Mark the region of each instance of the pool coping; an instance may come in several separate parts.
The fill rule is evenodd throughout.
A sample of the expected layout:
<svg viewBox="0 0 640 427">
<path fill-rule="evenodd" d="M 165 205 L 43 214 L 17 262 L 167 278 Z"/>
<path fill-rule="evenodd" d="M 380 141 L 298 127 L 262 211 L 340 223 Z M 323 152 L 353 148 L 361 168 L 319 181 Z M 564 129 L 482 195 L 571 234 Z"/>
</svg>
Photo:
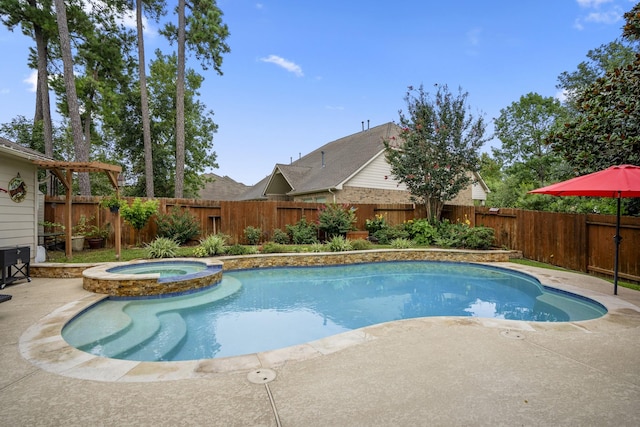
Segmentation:
<svg viewBox="0 0 640 427">
<path fill-rule="evenodd" d="M 219 260 L 210 258 L 174 258 L 164 259 L 137 260 L 129 262 L 106 263 L 88 268 L 82 272 L 84 289 L 95 293 L 124 297 L 174 295 L 185 292 L 207 287 L 220 282 L 222 278 L 223 262 Z M 141 274 L 112 272 L 111 269 L 141 264 L 166 264 L 179 262 L 188 263 L 197 263 L 207 267 L 204 271 L 171 278 L 161 278 L 160 273 L 147 273 Z"/>
<path fill-rule="evenodd" d="M 263 352 L 231 357 L 173 362 L 143 362 L 112 359 L 86 353 L 68 345 L 61 335 L 63 326 L 74 316 L 107 296 L 94 294 L 67 304 L 55 310 L 30 327 L 20 336 L 19 347 L 22 356 L 38 367 L 49 372 L 72 378 L 110 382 L 148 382 L 200 378 L 216 374 L 238 372 L 261 368 L 277 368 L 287 363 L 307 360 L 340 351 L 376 339 L 377 335 L 387 324 L 414 323 L 439 323 L 454 317 L 431 317 L 403 320 L 368 326 L 299 345 Z M 640 308 L 614 296 L 550 279 L 550 270 L 523 268 L 519 264 L 499 263 L 479 263 L 522 272 L 537 278 L 543 285 L 573 293 L 595 300 L 607 308 L 608 313 L 597 319 L 572 322 L 544 322 L 522 321 L 469 317 L 464 317 L 465 321 L 486 327 L 514 331 L 535 331 L 539 329 L 564 329 L 568 325 L 584 330 L 584 325 L 590 322 L 601 322 L 609 316 L 628 313 L 628 309 L 640 314 Z M 579 280 L 580 273 L 563 273 L 573 275 Z"/>
</svg>

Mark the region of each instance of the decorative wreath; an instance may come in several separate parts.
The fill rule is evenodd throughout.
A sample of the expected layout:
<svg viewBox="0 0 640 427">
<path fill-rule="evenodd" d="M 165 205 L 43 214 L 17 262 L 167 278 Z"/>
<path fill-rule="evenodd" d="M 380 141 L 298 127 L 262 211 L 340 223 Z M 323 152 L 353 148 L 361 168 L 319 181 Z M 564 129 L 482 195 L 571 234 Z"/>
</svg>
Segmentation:
<svg viewBox="0 0 640 427">
<path fill-rule="evenodd" d="M 12 201 L 19 203 L 23 201 L 26 197 L 27 193 L 27 186 L 23 179 L 19 176 L 21 175 L 19 174 L 9 181 L 8 192 Z"/>
</svg>

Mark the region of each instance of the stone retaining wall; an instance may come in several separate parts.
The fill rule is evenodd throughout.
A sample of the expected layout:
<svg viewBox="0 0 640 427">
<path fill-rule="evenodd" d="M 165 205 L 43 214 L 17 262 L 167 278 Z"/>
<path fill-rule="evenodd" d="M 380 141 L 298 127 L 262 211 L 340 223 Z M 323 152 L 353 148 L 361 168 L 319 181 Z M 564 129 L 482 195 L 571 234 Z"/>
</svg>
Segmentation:
<svg viewBox="0 0 640 427">
<path fill-rule="evenodd" d="M 306 266 L 329 265 L 393 261 L 416 260 L 432 260 L 466 262 L 507 262 L 513 252 L 500 250 L 490 251 L 447 250 L 441 249 L 424 249 L 384 250 L 373 250 L 326 253 L 293 253 L 253 255 L 238 257 L 221 257 L 224 270 L 228 270 L 285 266 Z"/>
<path fill-rule="evenodd" d="M 376 250 L 322 253 L 290 253 L 235 256 L 228 256 L 216 258 L 224 263 L 223 269 L 228 270 L 285 266 L 303 266 L 326 265 L 406 260 L 435 260 L 465 262 L 506 262 L 511 258 L 521 257 L 521 252 L 519 255 L 513 251 L 499 250 L 480 251 L 447 249 L 382 249 Z M 99 264 L 51 263 L 31 264 L 30 271 L 31 277 L 64 278 L 81 278 L 84 270 Z"/>
</svg>

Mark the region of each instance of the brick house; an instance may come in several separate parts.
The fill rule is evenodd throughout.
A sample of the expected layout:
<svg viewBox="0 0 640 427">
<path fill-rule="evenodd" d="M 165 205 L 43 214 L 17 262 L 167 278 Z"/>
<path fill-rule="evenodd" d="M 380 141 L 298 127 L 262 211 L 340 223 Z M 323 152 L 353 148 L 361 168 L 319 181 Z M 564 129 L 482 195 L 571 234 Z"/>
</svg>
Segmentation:
<svg viewBox="0 0 640 427">
<path fill-rule="evenodd" d="M 400 129 L 396 124 L 389 122 L 333 141 L 289 164 L 276 164 L 272 173 L 242 195 L 240 200 L 281 200 L 324 203 L 328 202 L 343 203 L 384 203 L 397 204 L 411 203 L 409 193 L 404 184 L 397 181 L 391 176 L 391 167 L 386 160 L 383 141 L 399 135 Z M 474 183 L 460 193 L 450 204 L 463 205 L 483 204 L 489 191 L 486 185 L 478 174 L 474 174 Z"/>
</svg>

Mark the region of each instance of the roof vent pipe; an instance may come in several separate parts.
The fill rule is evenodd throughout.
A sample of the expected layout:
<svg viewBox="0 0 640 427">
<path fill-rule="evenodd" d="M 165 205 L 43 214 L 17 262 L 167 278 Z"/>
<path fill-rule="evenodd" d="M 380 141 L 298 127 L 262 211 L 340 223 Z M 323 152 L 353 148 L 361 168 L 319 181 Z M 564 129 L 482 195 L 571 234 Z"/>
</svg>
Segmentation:
<svg viewBox="0 0 640 427">
<path fill-rule="evenodd" d="M 362 131 L 364 131 L 364 121 L 361 122 L 362 126 Z"/>
<path fill-rule="evenodd" d="M 325 166 L 325 152 L 323 151 L 321 151 L 322 158 L 321 162 L 322 160 L 322 168 L 326 167 Z"/>
<path fill-rule="evenodd" d="M 367 120 L 367 130 L 369 130 L 370 126 L 370 120 Z"/>
</svg>

